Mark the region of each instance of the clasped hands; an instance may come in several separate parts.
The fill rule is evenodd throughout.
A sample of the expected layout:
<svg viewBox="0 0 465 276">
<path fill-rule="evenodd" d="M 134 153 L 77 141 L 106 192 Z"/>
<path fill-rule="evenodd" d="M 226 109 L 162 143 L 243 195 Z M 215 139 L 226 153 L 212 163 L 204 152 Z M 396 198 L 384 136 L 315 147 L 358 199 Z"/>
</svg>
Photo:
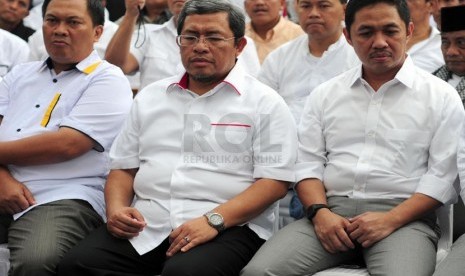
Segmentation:
<svg viewBox="0 0 465 276">
<path fill-rule="evenodd" d="M 397 229 L 396 223 L 393 217 L 387 212 L 367 212 L 352 218 L 345 218 L 334 213 L 327 209 L 321 209 L 312 220 L 316 234 L 325 250 L 331 253 L 335 253 L 347 251 L 355 248 L 355 244 L 360 244 L 362 247 L 367 248 L 386 237 Z"/>
</svg>

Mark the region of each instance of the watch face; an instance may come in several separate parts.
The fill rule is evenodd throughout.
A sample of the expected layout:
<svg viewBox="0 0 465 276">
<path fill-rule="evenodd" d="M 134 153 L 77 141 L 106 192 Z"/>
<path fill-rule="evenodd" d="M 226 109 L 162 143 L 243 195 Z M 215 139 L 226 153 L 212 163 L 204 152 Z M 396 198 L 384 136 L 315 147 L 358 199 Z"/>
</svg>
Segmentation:
<svg viewBox="0 0 465 276">
<path fill-rule="evenodd" d="M 222 225 L 223 221 L 223 217 L 222 219 L 221 215 L 217 214 L 211 214 L 209 218 L 210 222 L 214 225 Z"/>
</svg>

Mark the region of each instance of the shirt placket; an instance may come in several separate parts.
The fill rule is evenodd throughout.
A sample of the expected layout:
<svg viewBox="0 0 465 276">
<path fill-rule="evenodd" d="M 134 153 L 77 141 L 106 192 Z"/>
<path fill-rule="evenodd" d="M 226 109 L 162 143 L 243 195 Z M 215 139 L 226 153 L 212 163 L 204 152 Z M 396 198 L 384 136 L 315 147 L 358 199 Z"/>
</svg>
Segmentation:
<svg viewBox="0 0 465 276">
<path fill-rule="evenodd" d="M 366 84 L 365 89 L 369 90 L 371 97 L 370 97 L 366 114 L 366 123 L 364 137 L 364 144 L 355 169 L 355 180 L 353 190 L 353 198 L 366 198 L 367 180 L 371 170 L 372 159 L 376 146 L 376 137 L 378 134 L 378 127 L 380 118 L 381 104 L 384 93 L 380 91 L 376 92 Z"/>
</svg>

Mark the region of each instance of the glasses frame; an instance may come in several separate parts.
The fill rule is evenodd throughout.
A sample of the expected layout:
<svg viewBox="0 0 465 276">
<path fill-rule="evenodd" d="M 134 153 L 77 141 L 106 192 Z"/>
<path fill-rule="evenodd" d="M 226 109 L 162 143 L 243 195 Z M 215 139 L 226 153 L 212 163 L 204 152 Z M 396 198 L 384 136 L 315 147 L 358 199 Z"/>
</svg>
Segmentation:
<svg viewBox="0 0 465 276">
<path fill-rule="evenodd" d="M 196 45 L 202 40 L 205 46 L 212 47 L 210 46 L 217 47 L 221 45 L 216 45 L 216 42 L 220 44 L 236 38 L 237 37 L 232 37 L 226 38 L 218 36 L 200 36 L 200 37 L 192 35 L 178 35 L 176 38 L 176 42 L 178 46 L 183 47 L 188 47 Z M 188 38 L 193 38 L 192 44 L 181 44 L 181 40 L 183 37 Z M 211 39 L 213 40 L 208 40 Z"/>
</svg>

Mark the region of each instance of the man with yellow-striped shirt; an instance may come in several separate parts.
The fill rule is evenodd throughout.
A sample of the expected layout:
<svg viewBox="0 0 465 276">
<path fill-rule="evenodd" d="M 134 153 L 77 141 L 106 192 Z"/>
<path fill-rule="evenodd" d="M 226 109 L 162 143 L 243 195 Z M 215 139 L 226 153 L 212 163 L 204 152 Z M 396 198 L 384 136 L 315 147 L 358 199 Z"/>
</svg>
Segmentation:
<svg viewBox="0 0 465 276">
<path fill-rule="evenodd" d="M 104 213 L 103 187 L 109 170 L 108 151 L 124 120 L 132 102 L 132 94 L 129 83 L 119 68 L 103 61 L 93 49 L 93 45 L 101 36 L 104 20 L 104 13 L 100 0 L 45 0 L 43 11 L 44 19 L 43 30 L 45 44 L 49 57 L 45 62 L 33 62 L 17 66 L 5 76 L 0 86 L 0 243 L 8 242 L 11 266 L 9 275 L 55 275 L 55 265 L 67 251 L 90 231 L 103 223 Z"/>
</svg>

